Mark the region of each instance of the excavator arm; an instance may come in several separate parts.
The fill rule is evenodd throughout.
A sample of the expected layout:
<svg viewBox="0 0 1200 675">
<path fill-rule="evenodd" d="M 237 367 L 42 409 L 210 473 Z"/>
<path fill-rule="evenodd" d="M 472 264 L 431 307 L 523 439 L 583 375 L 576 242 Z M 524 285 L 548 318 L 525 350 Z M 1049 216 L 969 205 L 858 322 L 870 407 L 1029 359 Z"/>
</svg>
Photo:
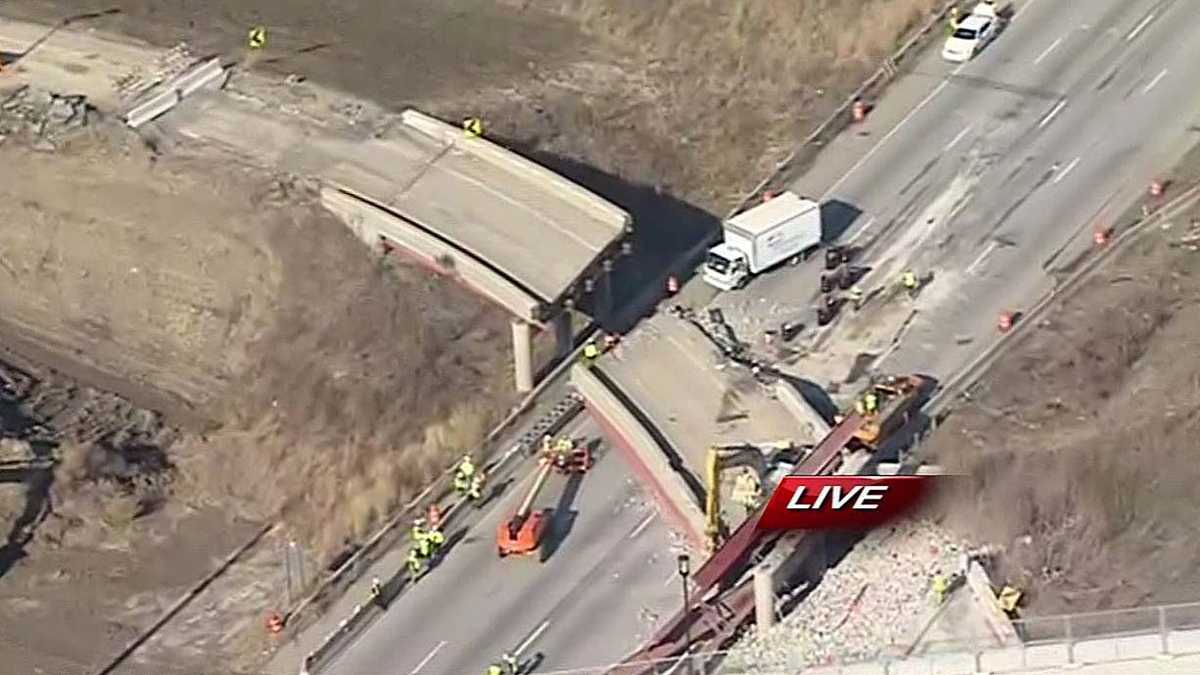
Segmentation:
<svg viewBox="0 0 1200 675">
<path fill-rule="evenodd" d="M 764 480 L 767 473 L 767 461 L 760 448 L 747 444 L 711 446 L 708 451 L 706 465 L 706 534 L 709 545 L 714 550 L 719 547 L 726 534 L 726 529 L 721 518 L 721 476 L 726 470 L 739 467 L 750 467 L 756 474 L 760 482 Z"/>
</svg>

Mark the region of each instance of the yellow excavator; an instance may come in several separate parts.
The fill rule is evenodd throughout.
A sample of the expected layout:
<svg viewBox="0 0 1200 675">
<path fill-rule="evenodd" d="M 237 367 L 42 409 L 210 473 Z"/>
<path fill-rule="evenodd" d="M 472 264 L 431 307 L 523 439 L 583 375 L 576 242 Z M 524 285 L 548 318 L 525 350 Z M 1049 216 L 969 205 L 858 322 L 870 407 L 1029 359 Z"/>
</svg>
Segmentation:
<svg viewBox="0 0 1200 675">
<path fill-rule="evenodd" d="M 721 515 L 721 478 L 725 471 L 737 468 L 749 468 L 753 474 L 740 476 L 734 490 L 734 500 L 752 510 L 760 504 L 763 494 L 763 484 L 766 480 L 772 463 L 781 451 L 793 449 L 792 443 L 758 446 L 747 444 L 712 445 L 708 450 L 706 465 L 706 536 L 710 550 L 715 550 L 728 537 L 728 528 Z"/>
</svg>

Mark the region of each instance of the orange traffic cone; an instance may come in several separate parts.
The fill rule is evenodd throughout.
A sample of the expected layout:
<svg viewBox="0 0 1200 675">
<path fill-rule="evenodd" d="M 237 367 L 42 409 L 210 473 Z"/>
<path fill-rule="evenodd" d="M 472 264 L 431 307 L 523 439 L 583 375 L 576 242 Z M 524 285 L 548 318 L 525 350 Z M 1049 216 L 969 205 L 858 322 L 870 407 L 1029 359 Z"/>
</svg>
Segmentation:
<svg viewBox="0 0 1200 675">
<path fill-rule="evenodd" d="M 1155 180 L 1151 183 L 1149 192 L 1152 197 L 1159 197 L 1163 196 L 1164 192 L 1164 183 L 1160 180 Z"/>
<path fill-rule="evenodd" d="M 276 612 L 272 612 L 267 616 L 266 625 L 267 629 L 273 634 L 277 634 L 281 633 L 284 627 L 284 622 L 282 617 Z"/>
<path fill-rule="evenodd" d="M 1013 327 L 1014 317 L 1012 313 L 1007 311 L 1000 314 L 998 322 L 998 328 L 1001 333 L 1006 333 Z"/>
<path fill-rule="evenodd" d="M 1098 229 L 1094 231 L 1093 240 L 1097 247 L 1105 247 L 1109 242 L 1109 231 L 1106 229 Z"/>
<path fill-rule="evenodd" d="M 679 282 L 676 276 L 670 275 L 667 279 L 667 293 L 670 295 L 674 295 L 679 292 Z"/>
<path fill-rule="evenodd" d="M 762 198 L 762 202 L 765 203 L 773 199 L 776 195 L 774 191 L 767 190 L 763 193 Z"/>
</svg>

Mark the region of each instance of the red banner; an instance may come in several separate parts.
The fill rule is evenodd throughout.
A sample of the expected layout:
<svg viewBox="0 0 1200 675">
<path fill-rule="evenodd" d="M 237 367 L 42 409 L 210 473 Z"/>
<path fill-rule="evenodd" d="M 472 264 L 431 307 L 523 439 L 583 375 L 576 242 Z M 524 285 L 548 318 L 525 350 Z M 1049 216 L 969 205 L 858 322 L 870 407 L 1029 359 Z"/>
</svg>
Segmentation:
<svg viewBox="0 0 1200 675">
<path fill-rule="evenodd" d="M 852 530 L 873 528 L 908 512 L 925 497 L 937 476 L 785 476 L 775 491 L 756 527 L 767 530 L 822 529 L 845 529 Z"/>
</svg>

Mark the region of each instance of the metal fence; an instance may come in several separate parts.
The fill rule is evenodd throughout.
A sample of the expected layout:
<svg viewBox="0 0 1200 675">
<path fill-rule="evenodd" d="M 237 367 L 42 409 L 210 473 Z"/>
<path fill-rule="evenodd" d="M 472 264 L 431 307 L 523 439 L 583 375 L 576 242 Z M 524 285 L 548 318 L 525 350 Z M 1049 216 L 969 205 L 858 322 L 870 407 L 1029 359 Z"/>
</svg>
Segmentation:
<svg viewBox="0 0 1200 675">
<path fill-rule="evenodd" d="M 881 654 L 871 661 L 808 664 L 800 650 L 780 656 L 756 658 L 745 652 L 724 651 L 695 653 L 686 658 L 675 658 L 631 664 L 597 666 L 562 670 L 536 670 L 541 675 L 615 675 L 647 672 L 659 675 L 804 675 L 831 675 L 844 672 L 921 673 L 1020 672 L 1034 666 L 1099 663 L 1151 658 L 1164 654 L 1179 655 L 1200 653 L 1200 602 L 1017 619 L 1012 622 L 1022 640 L 1021 644 L 1006 648 L 974 641 L 923 642 L 915 653 L 905 656 L 893 653 Z M 962 664 L 958 670 L 952 664 Z"/>
</svg>

